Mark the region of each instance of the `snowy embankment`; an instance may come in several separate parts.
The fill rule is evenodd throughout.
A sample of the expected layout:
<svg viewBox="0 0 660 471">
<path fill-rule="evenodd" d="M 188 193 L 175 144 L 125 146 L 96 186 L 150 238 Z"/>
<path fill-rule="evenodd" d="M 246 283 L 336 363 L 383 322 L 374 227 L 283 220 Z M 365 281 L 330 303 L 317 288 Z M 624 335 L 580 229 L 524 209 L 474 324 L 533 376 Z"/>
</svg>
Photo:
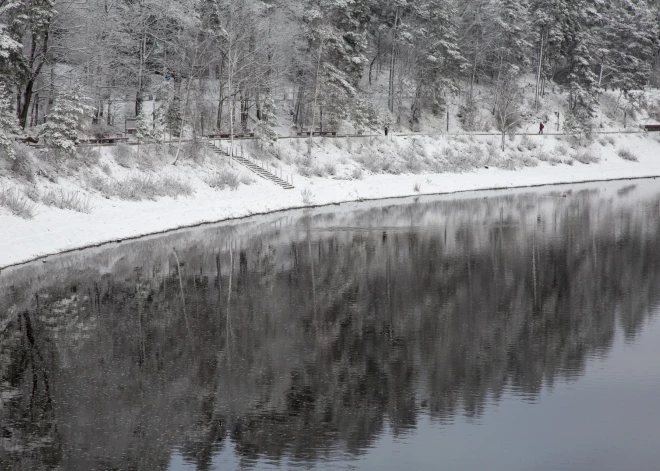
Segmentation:
<svg viewBox="0 0 660 471">
<path fill-rule="evenodd" d="M 490 161 L 485 150 L 479 165 L 470 170 L 464 169 L 441 173 L 433 173 L 424 168 L 416 173 L 387 174 L 374 172 L 359 159 L 336 158 L 329 150 L 314 160 L 321 163 L 323 159 L 340 160 L 329 176 L 303 176 L 294 162 L 283 160 L 276 163 L 282 172 L 297 173 L 294 177 L 295 190 L 286 190 L 258 177 L 251 185 L 240 184 L 236 190 L 217 190 L 208 185 L 208 168 L 184 161 L 183 165 L 169 166 L 161 171 L 161 176 L 168 173 L 184 179 L 193 189 L 192 195 L 175 198 L 165 197 L 156 200 L 134 201 L 112 197 L 92 189 L 81 173 L 57 180 L 57 186 L 84 192 L 91 211 L 87 213 L 61 209 L 38 204 L 30 220 L 13 215 L 5 208 L 0 207 L 0 268 L 54 253 L 186 227 L 286 209 L 362 200 L 487 189 L 496 189 L 575 182 L 660 176 L 660 143 L 655 137 L 640 135 L 618 135 L 612 145 L 602 142 L 598 148 L 599 162 L 587 164 L 556 153 L 571 151 L 562 145 L 548 148 L 555 152 L 550 160 L 541 158 L 509 171 L 505 165 L 482 165 Z M 558 138 L 550 136 L 539 136 L 540 148 L 528 150 L 538 156 L 541 148 Z M 621 149 L 629 150 L 637 158 L 637 162 L 622 158 Z M 493 146 L 497 138 L 484 138 L 482 146 Z M 16 181 L 0 178 L 0 185 L 13 185 Z M 129 171 L 117 166 L 113 175 Z M 109 162 L 101 162 L 107 174 Z M 433 145 L 433 141 L 423 142 L 419 146 Z M 327 140 L 322 145 L 330 147 Z"/>
</svg>

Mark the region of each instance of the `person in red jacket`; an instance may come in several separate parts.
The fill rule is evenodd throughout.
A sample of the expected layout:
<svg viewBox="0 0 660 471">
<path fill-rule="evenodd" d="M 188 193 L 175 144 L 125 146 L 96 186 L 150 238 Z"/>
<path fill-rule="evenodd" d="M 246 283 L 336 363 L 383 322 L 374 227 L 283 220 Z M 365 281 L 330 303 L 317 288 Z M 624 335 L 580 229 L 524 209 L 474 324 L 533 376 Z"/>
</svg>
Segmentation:
<svg viewBox="0 0 660 471">
<path fill-rule="evenodd" d="M 542 122 L 540 122 L 539 130 L 539 134 L 543 134 L 544 127 L 544 123 Z"/>
</svg>

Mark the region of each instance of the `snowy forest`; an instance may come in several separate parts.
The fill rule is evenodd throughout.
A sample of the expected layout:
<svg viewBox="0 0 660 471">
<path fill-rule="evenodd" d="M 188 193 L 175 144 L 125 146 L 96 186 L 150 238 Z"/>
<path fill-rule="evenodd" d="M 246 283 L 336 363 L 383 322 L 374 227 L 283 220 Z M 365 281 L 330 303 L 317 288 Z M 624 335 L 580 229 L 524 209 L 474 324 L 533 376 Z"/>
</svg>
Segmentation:
<svg viewBox="0 0 660 471">
<path fill-rule="evenodd" d="M 0 141 L 6 152 L 11 152 L 10 135 L 28 133 L 65 150 L 74 145 L 81 131 L 89 135 L 123 131 L 125 118 L 136 118 L 137 137 L 159 141 L 165 136 L 202 136 L 214 132 L 254 132 L 264 140 L 275 140 L 278 125 L 299 131 L 337 129 L 347 122 L 355 132 L 387 126 L 403 130 L 416 130 L 424 117 L 444 118 L 450 105 L 458 107 L 463 130 L 476 130 L 479 110 L 488 110 L 504 128 L 515 124 L 522 93 L 533 94 L 533 106 L 538 108 L 550 87 L 567 93 L 566 125 L 589 129 L 599 95 L 607 89 L 622 94 L 660 84 L 659 38 L 660 4 L 654 0 L 383 0 L 89 0 L 84 2 L 64 0 L 0 0 Z"/>
</svg>

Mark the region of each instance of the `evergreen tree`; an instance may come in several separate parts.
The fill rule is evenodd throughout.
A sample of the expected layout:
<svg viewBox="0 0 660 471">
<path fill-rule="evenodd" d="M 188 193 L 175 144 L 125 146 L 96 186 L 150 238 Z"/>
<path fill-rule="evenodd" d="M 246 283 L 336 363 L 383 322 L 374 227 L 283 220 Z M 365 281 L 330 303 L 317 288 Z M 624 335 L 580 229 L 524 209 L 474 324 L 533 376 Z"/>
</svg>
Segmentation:
<svg viewBox="0 0 660 471">
<path fill-rule="evenodd" d="M 42 128 L 40 134 L 49 145 L 62 150 L 68 153 L 73 153 L 78 140 L 78 134 L 83 124 L 84 118 L 90 115 L 91 107 L 86 103 L 86 99 L 82 94 L 80 86 L 75 86 L 71 90 L 60 93 L 55 100 L 54 104 L 47 116 L 47 121 Z"/>
<path fill-rule="evenodd" d="M 455 89 L 458 79 L 465 71 L 468 65 L 458 46 L 456 26 L 456 11 L 454 2 L 445 0 L 430 0 L 417 6 L 415 11 L 416 17 L 423 27 L 416 31 L 417 42 L 421 47 L 421 52 L 417 64 L 417 85 L 411 111 L 411 125 L 414 126 L 419 120 L 423 103 L 439 104 L 445 89 Z"/>
<path fill-rule="evenodd" d="M 14 159 L 15 155 L 12 145 L 12 140 L 9 134 L 16 132 L 18 128 L 17 122 L 10 103 L 10 98 L 8 93 L 4 84 L 0 83 L 0 146 L 11 159 Z"/>
<path fill-rule="evenodd" d="M 379 125 L 378 112 L 374 105 L 367 99 L 363 97 L 357 97 L 354 103 L 352 117 L 353 124 L 357 133 L 360 134 L 367 130 L 376 128 Z"/>
<path fill-rule="evenodd" d="M 580 122 L 580 127 L 585 128 L 589 126 L 594 113 L 600 89 L 598 82 L 598 77 L 594 71 L 595 56 L 602 45 L 602 39 L 599 35 L 598 26 L 602 24 L 603 19 L 602 12 L 604 3 L 600 0 L 578 0 L 571 4 L 566 26 L 566 49 L 565 53 L 568 69 L 569 112 L 572 113 L 572 119 Z"/>
<path fill-rule="evenodd" d="M 157 107 L 155 105 L 152 113 L 147 112 L 144 106 L 141 109 L 136 121 L 136 132 L 135 134 L 138 140 L 143 143 L 156 142 L 161 141 L 163 137 L 161 117 Z"/>
<path fill-rule="evenodd" d="M 658 46 L 658 26 L 648 6 L 645 2 L 637 0 L 615 0 L 609 3 L 608 18 L 604 25 L 606 40 L 606 45 L 601 61 L 599 77 L 601 83 L 604 66 L 608 68 L 608 86 L 619 89 L 625 92 L 640 88 L 648 83 L 652 66 L 654 52 Z"/>
<path fill-rule="evenodd" d="M 275 104 L 270 93 L 269 93 L 263 101 L 261 113 L 261 118 L 258 122 L 255 128 L 255 136 L 259 139 L 262 144 L 266 143 L 272 145 L 277 140 L 278 136 L 274 129 L 277 124 L 277 120 Z"/>
<path fill-rule="evenodd" d="M 21 44 L 13 38 L 7 25 L 4 21 L 0 21 L 0 56 L 3 60 L 3 64 L 13 55 L 19 52 L 21 47 Z M 14 1 L 1 6 L 0 7 L 0 20 L 5 16 L 7 16 L 11 10 L 17 10 L 21 5 L 19 1 Z M 0 73 L 2 73 L 1 68 Z"/>
</svg>

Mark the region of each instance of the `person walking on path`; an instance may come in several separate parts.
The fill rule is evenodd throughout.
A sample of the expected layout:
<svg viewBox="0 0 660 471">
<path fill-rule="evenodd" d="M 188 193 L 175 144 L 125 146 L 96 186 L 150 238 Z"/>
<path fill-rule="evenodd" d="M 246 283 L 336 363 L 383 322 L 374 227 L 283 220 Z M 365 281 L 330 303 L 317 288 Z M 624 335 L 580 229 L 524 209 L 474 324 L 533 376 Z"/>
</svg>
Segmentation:
<svg viewBox="0 0 660 471">
<path fill-rule="evenodd" d="M 543 134 L 544 128 L 544 123 L 542 122 L 540 122 L 539 129 L 539 134 Z"/>
<path fill-rule="evenodd" d="M 388 135 L 388 128 L 386 125 L 384 128 L 384 133 L 387 138 Z"/>
</svg>

